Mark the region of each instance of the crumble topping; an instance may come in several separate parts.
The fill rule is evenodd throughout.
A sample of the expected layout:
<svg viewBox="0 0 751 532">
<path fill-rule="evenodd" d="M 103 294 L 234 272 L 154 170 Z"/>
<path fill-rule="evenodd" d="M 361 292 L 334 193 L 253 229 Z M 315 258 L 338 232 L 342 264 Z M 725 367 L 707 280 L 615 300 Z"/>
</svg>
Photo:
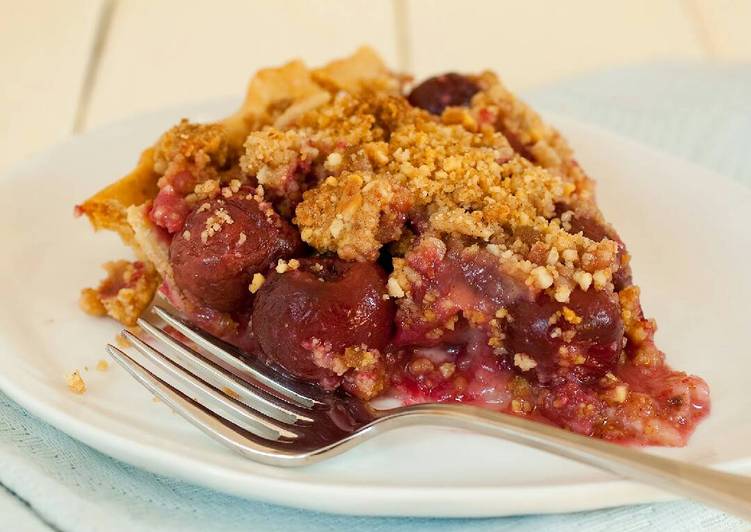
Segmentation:
<svg viewBox="0 0 751 532">
<path fill-rule="evenodd" d="M 135 325 L 136 321 L 140 315 L 150 303 L 160 283 L 160 278 L 151 264 L 138 261 L 134 262 L 122 260 L 105 263 L 103 267 L 107 272 L 107 276 L 96 289 L 86 288 L 82 290 L 79 302 L 81 309 L 94 316 L 101 316 L 108 315 L 126 325 Z"/>
<path fill-rule="evenodd" d="M 285 130 L 268 127 L 249 135 L 240 165 L 246 173 L 254 173 L 267 190 L 286 199 L 303 197 L 295 209 L 294 222 L 299 226 L 303 240 L 321 252 L 332 251 L 345 260 L 373 261 L 384 244 L 398 241 L 404 232 L 407 212 L 423 209 L 430 232 L 442 238 L 461 236 L 486 242 L 490 251 L 508 261 L 514 260 L 527 274 L 524 281 L 540 291 L 552 288 L 551 295 L 561 302 L 566 302 L 573 287 L 608 289 L 617 268 L 617 243 L 606 238 L 598 242 L 566 229 L 564 220 L 571 221 L 572 211 L 557 216 L 556 205 L 581 203 L 586 195 L 577 176 L 535 165 L 514 151 L 504 135 L 487 124 L 457 125 L 448 110 L 440 120 L 396 97 L 365 90 L 357 94 L 339 93 L 334 99 L 302 115 Z M 552 130 L 536 134 L 543 141 L 557 142 Z M 537 122 L 528 118 L 526 128 Z"/>
<path fill-rule="evenodd" d="M 594 188 L 592 182 L 584 173 L 573 157 L 573 152 L 559 132 L 544 122 L 534 110 L 516 97 L 505 87 L 494 73 L 486 71 L 475 79 L 482 90 L 475 95 L 471 102 L 470 114 L 475 122 L 481 124 L 492 124 L 494 128 L 503 133 L 517 152 L 551 172 L 560 175 L 568 182 L 575 186 L 575 202 L 592 203 L 594 199 Z M 444 121 L 448 112 L 450 108 L 444 111 Z"/>
<path fill-rule="evenodd" d="M 381 353 L 376 349 L 369 349 L 366 345 L 346 347 L 342 353 L 332 353 L 331 345 L 327 342 L 313 337 L 308 343 L 308 349 L 312 352 L 313 362 L 319 367 L 331 370 L 337 375 L 343 378 L 343 385 L 347 391 L 362 399 L 370 399 L 378 395 L 386 386 L 386 378 L 384 362 Z"/>
<path fill-rule="evenodd" d="M 405 189 L 386 180 L 359 174 L 345 174 L 337 178 L 329 177 L 317 188 L 305 193 L 303 202 L 297 208 L 295 221 L 301 229 L 301 235 L 304 241 L 322 251 L 335 251 L 344 260 L 375 260 L 382 245 L 399 238 L 408 205 Z"/>
<path fill-rule="evenodd" d="M 176 175 L 183 171 L 189 171 L 194 174 L 203 176 L 201 181 L 217 176 L 216 168 L 224 166 L 229 156 L 229 147 L 226 132 L 223 126 L 219 124 L 199 124 L 191 123 L 186 119 L 182 119 L 179 124 L 170 129 L 160 138 L 155 147 L 154 164 L 155 171 L 161 175 L 171 176 Z"/>
</svg>

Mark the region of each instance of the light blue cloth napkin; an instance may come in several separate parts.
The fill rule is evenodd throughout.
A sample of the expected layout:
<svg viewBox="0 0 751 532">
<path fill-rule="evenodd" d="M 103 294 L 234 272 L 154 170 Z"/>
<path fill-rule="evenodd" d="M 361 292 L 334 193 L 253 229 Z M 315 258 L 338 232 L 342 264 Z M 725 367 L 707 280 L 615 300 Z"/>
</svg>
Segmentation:
<svg viewBox="0 0 751 532">
<path fill-rule="evenodd" d="M 343 517 L 290 509 L 236 498 L 149 473 L 114 460 L 82 444 L 31 416 L 0 392 L 0 530 L 59 530 L 66 531 L 247 530 L 262 532 L 303 530 L 310 531 L 345 529 L 352 532 L 391 530 L 408 532 L 454 530 L 486 531 L 513 530 L 545 530 L 568 531 L 595 530 L 749 530 L 749 524 L 698 504 L 681 502 L 636 506 L 574 514 L 469 520 Z M 692 65 L 651 65 L 593 73 L 526 93 L 527 98 L 533 105 L 599 125 L 696 162 L 751 185 L 751 66 L 727 67 Z"/>
</svg>

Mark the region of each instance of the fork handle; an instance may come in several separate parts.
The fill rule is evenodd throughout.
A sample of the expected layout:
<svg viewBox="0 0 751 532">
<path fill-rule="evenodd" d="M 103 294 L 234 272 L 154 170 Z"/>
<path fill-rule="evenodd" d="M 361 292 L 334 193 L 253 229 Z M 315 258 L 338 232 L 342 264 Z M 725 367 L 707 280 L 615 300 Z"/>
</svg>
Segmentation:
<svg viewBox="0 0 751 532">
<path fill-rule="evenodd" d="M 693 499 L 751 521 L 751 478 L 662 457 L 605 441 L 579 435 L 562 429 L 526 419 L 473 406 L 444 404 L 424 404 L 404 407 L 388 411 L 378 418 L 374 425 L 391 428 L 416 424 L 444 426 L 471 430 L 531 447 L 580 462 L 615 474 L 619 476 L 654 486 L 663 490 Z"/>
</svg>

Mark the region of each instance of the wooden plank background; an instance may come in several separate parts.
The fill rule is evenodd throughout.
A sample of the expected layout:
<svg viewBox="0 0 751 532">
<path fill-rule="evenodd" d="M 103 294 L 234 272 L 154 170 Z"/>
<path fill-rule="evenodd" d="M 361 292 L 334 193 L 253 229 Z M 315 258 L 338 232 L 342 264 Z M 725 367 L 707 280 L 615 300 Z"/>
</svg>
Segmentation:
<svg viewBox="0 0 751 532">
<path fill-rule="evenodd" d="M 0 0 L 0 67 L 4 73 L 0 87 L 0 170 L 74 133 L 161 107 L 242 92 L 253 70 L 298 56 L 314 64 L 348 53 L 364 42 L 378 49 L 392 66 L 423 76 L 440 71 L 495 68 L 512 88 L 519 90 L 595 68 L 659 60 L 751 62 L 751 0 L 455 0 L 287 0 L 194 2 L 183 0 Z"/>
</svg>

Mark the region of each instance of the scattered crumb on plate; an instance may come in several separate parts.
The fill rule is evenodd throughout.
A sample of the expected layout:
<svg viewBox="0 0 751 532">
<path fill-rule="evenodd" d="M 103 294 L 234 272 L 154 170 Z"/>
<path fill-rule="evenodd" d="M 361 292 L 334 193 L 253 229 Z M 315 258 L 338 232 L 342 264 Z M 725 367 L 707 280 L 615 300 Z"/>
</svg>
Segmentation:
<svg viewBox="0 0 751 532">
<path fill-rule="evenodd" d="M 115 337 L 115 342 L 117 346 L 124 349 L 132 346 L 132 343 L 126 338 L 121 334 L 117 334 Z"/>
<path fill-rule="evenodd" d="M 75 370 L 75 371 L 66 377 L 67 385 L 70 391 L 76 394 L 82 394 L 86 392 L 86 385 L 83 379 L 81 378 L 79 370 Z"/>
</svg>

